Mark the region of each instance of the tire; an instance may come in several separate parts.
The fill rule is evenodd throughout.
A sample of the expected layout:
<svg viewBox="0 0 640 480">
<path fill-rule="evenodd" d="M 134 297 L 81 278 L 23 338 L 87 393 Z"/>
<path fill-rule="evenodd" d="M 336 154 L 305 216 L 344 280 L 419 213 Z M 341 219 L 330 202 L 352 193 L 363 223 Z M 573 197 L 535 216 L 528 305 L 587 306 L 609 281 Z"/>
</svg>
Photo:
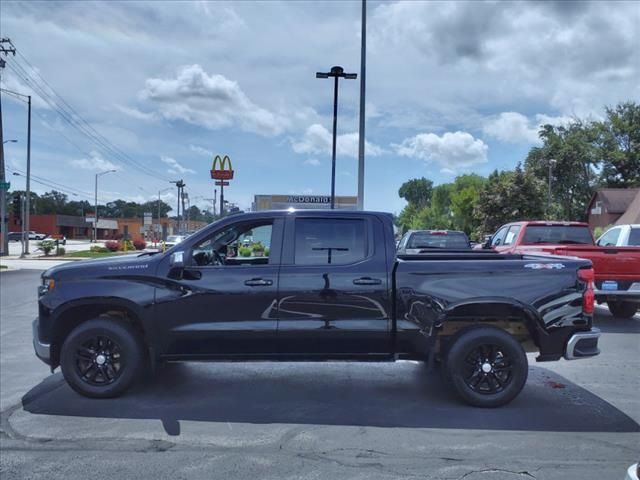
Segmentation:
<svg viewBox="0 0 640 480">
<path fill-rule="evenodd" d="M 68 336 L 62 346 L 60 363 L 63 375 L 68 384 L 79 394 L 92 398 L 112 398 L 121 395 L 138 379 L 145 365 L 144 347 L 141 338 L 131 326 L 118 319 L 102 317 L 84 322 L 75 328 Z"/>
<path fill-rule="evenodd" d="M 617 301 L 619 302 L 607 302 L 608 307 L 613 316 L 626 319 L 630 319 L 634 316 L 638 309 L 638 304 L 631 302 Z"/>
<path fill-rule="evenodd" d="M 463 332 L 454 340 L 446 356 L 445 373 L 451 386 L 461 399 L 470 405 L 478 407 L 491 408 L 502 406 L 513 400 L 522 390 L 526 382 L 528 374 L 528 363 L 526 355 L 520 343 L 508 333 L 495 327 L 476 327 Z"/>
</svg>

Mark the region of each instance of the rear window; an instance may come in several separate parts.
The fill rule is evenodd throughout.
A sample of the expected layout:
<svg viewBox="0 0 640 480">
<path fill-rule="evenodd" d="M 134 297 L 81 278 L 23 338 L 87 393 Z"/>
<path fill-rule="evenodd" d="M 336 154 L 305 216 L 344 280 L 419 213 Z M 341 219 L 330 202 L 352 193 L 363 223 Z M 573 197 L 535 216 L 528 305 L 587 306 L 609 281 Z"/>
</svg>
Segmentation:
<svg viewBox="0 0 640 480">
<path fill-rule="evenodd" d="M 632 228 L 629 235 L 629 239 L 628 242 L 629 246 L 640 246 L 640 228 Z"/>
<path fill-rule="evenodd" d="M 522 243 L 525 244 L 587 244 L 592 245 L 593 241 L 587 226 L 546 225 L 539 226 L 527 226 Z"/>
<path fill-rule="evenodd" d="M 466 249 L 470 248 L 467 236 L 463 233 L 459 232 L 417 232 L 412 235 L 407 244 L 406 248 L 410 249 L 431 248 L 462 249 Z"/>
</svg>

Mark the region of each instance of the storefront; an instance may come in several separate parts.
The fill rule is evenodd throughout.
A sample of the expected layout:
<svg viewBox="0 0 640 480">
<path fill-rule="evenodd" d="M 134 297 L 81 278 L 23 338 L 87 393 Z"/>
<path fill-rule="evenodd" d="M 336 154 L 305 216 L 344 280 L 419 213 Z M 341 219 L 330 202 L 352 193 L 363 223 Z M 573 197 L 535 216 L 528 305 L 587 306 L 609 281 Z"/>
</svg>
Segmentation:
<svg viewBox="0 0 640 480">
<path fill-rule="evenodd" d="M 292 208 L 297 209 L 329 209 L 331 205 L 331 197 L 324 195 L 255 195 L 252 207 L 252 211 L 279 210 Z M 335 196 L 335 208 L 340 209 L 355 210 L 357 207 L 357 196 Z"/>
</svg>

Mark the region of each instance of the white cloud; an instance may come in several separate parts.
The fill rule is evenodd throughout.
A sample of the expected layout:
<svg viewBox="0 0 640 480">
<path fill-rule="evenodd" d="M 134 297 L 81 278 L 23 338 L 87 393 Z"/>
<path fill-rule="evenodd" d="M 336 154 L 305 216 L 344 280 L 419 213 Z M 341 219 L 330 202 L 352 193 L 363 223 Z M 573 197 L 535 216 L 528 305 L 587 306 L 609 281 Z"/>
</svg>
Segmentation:
<svg viewBox="0 0 640 480">
<path fill-rule="evenodd" d="M 213 157 L 213 152 L 203 147 L 195 145 L 190 144 L 189 146 L 190 150 L 194 152 L 203 156 L 209 157 Z"/>
<path fill-rule="evenodd" d="M 310 158 L 306 160 L 305 160 L 304 164 L 316 167 L 321 165 L 321 163 L 318 159 L 314 158 Z"/>
<path fill-rule="evenodd" d="M 248 132 L 256 133 L 266 136 L 274 136 L 283 133 L 289 125 L 287 119 L 254 104 L 241 89 L 238 83 L 218 74 L 209 74 L 199 65 L 196 64 L 180 68 L 176 77 L 169 79 L 151 78 L 146 81 L 145 88 L 140 95 L 142 99 L 149 100 L 164 118 L 172 120 L 181 120 L 213 130 L 228 127 L 236 127 Z"/>
<path fill-rule="evenodd" d="M 292 142 L 292 148 L 296 153 L 307 154 L 331 154 L 332 148 L 332 133 L 323 126 L 319 124 L 314 124 L 307 128 L 306 132 L 301 140 Z M 358 143 L 359 137 L 358 133 L 349 133 L 336 136 L 336 149 L 337 155 L 342 155 L 356 158 L 358 155 Z M 379 146 L 365 140 L 365 152 L 367 156 L 376 156 L 381 155 L 385 151 Z"/>
<path fill-rule="evenodd" d="M 440 136 L 433 133 L 424 133 L 405 139 L 400 145 L 392 145 L 399 155 L 437 163 L 442 167 L 444 173 L 450 173 L 459 169 L 469 167 L 473 165 L 487 162 L 488 147 L 481 139 L 475 139 L 470 133 L 457 131 L 455 132 L 448 132 Z"/>
<path fill-rule="evenodd" d="M 483 127 L 484 133 L 503 142 L 510 143 L 539 144 L 540 140 L 538 134 L 541 126 L 546 124 L 557 125 L 565 124 L 571 121 L 571 117 L 563 116 L 555 117 L 543 114 L 536 114 L 535 120 L 531 120 L 526 116 L 516 112 L 502 112 L 497 116 L 493 117 L 486 121 Z"/>
<path fill-rule="evenodd" d="M 196 173 L 194 170 L 187 168 L 182 165 L 175 159 L 167 156 L 161 156 L 161 161 L 169 166 L 167 173 L 173 174 Z"/>
<path fill-rule="evenodd" d="M 75 159 L 70 161 L 69 164 L 76 167 L 86 170 L 91 170 L 99 172 L 111 170 L 119 170 L 119 167 L 108 160 L 104 159 L 99 153 L 95 151 L 91 151 L 89 154 L 89 158 Z"/>
<path fill-rule="evenodd" d="M 116 109 L 128 116 L 129 116 L 137 120 L 140 120 L 150 122 L 158 120 L 158 116 L 153 112 L 143 112 L 137 109 L 121 105 L 115 105 Z"/>
</svg>

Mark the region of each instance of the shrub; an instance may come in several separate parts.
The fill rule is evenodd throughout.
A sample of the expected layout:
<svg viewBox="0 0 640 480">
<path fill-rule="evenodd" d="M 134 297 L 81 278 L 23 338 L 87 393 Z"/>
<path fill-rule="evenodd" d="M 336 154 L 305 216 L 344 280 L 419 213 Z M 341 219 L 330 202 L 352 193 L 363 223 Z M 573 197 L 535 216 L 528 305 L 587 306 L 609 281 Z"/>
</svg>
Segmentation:
<svg viewBox="0 0 640 480">
<path fill-rule="evenodd" d="M 97 245 L 93 245 L 90 247 L 90 251 L 92 252 L 105 253 L 110 251 L 108 248 Z"/>
<path fill-rule="evenodd" d="M 270 252 L 269 248 L 265 248 L 264 251 L 264 256 L 268 257 Z"/>
<path fill-rule="evenodd" d="M 264 246 L 259 242 L 257 242 L 253 244 L 251 248 L 253 252 L 264 252 Z"/>
<path fill-rule="evenodd" d="M 115 252 L 119 250 L 120 248 L 119 242 L 115 241 L 108 241 L 106 242 L 105 243 L 105 247 L 108 251 Z"/>
<path fill-rule="evenodd" d="M 145 241 L 141 239 L 137 239 L 133 241 L 133 245 L 136 250 L 144 250 L 146 247 L 146 241 Z"/>
<path fill-rule="evenodd" d="M 66 254 L 66 249 L 64 247 L 60 246 L 59 246 L 57 250 L 57 255 L 62 256 Z"/>
<path fill-rule="evenodd" d="M 239 248 L 239 252 L 240 256 L 244 257 L 248 257 L 251 256 L 251 249 L 243 246 Z"/>
<path fill-rule="evenodd" d="M 133 242 L 130 240 L 122 240 L 120 243 L 120 250 L 125 251 L 130 251 L 135 249 Z"/>
<path fill-rule="evenodd" d="M 50 240 L 46 240 L 39 242 L 38 246 L 44 253 L 47 257 L 50 253 L 55 247 L 55 242 Z"/>
</svg>

